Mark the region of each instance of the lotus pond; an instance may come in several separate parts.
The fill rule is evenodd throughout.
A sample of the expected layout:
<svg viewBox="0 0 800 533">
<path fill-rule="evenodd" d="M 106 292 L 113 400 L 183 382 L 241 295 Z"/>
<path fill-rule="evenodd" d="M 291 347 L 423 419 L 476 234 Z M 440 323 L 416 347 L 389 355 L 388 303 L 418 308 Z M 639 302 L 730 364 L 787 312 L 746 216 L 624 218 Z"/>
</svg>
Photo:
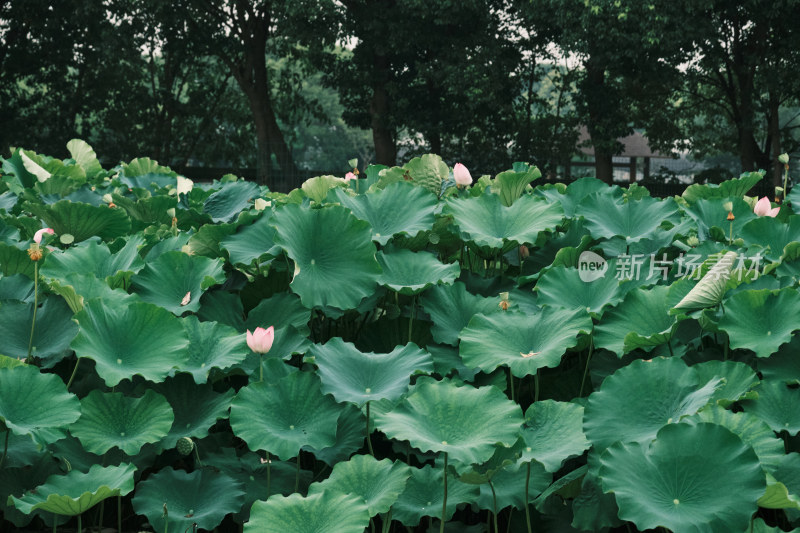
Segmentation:
<svg viewBox="0 0 800 533">
<path fill-rule="evenodd" d="M 145 157 L 105 170 L 88 144 L 73 139 L 65 161 L 19 149 L 2 161 L 0 189 L 0 530 L 219 532 L 562 532 L 571 531 L 774 532 L 790 530 L 800 522 L 800 300 L 800 217 L 791 210 L 800 197 L 792 193 L 778 206 L 746 196 L 763 175 L 752 172 L 719 185 L 691 185 L 681 197 L 657 199 L 635 184 L 623 189 L 587 177 L 569 184 L 539 184 L 540 172 L 526 164 L 473 181 L 462 165 L 454 172 L 435 154 L 416 158 L 401 167 L 368 166 L 360 175 L 315 177 L 287 195 L 227 175 L 209 184 L 194 183 Z"/>
</svg>

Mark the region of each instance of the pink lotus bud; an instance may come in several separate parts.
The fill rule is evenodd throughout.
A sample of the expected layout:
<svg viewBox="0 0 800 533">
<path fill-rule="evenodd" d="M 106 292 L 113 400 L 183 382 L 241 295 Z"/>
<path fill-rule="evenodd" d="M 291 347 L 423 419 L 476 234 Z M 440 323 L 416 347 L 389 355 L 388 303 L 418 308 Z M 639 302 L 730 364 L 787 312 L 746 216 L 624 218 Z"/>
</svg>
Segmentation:
<svg viewBox="0 0 800 533">
<path fill-rule="evenodd" d="M 456 163 L 453 169 L 453 175 L 455 181 L 458 186 L 468 186 L 472 184 L 472 177 L 468 169 L 464 165 L 460 163 Z"/>
<path fill-rule="evenodd" d="M 247 344 L 252 351 L 258 353 L 266 353 L 270 351 L 274 340 L 274 326 L 271 326 L 266 329 L 260 327 L 256 328 L 254 332 L 247 331 Z"/>
<path fill-rule="evenodd" d="M 44 233 L 53 234 L 54 234 L 54 230 L 50 228 L 44 228 L 39 230 L 35 233 L 35 234 L 33 239 L 36 244 L 40 244 Z"/>
<path fill-rule="evenodd" d="M 767 197 L 762 197 L 756 204 L 754 209 L 754 213 L 759 216 L 763 216 L 776 217 L 780 211 L 780 207 L 771 208 L 771 203 Z"/>
<path fill-rule="evenodd" d="M 345 176 L 344 180 L 346 181 L 344 182 L 348 182 L 352 179 L 357 179 L 356 175 L 352 172 L 348 172 Z"/>
</svg>

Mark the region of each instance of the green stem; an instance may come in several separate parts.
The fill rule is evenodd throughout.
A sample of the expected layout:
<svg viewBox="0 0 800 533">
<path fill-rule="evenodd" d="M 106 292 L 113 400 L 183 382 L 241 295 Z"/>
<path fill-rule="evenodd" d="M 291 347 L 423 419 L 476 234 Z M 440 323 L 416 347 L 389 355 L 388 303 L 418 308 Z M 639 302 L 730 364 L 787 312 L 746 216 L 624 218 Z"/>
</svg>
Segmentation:
<svg viewBox="0 0 800 533">
<path fill-rule="evenodd" d="M 537 402 L 539 399 L 539 394 L 540 390 L 539 383 L 539 377 L 538 370 L 537 372 L 534 376 L 534 402 Z"/>
<path fill-rule="evenodd" d="M 784 180 L 783 195 L 783 199 L 782 203 L 784 203 L 785 205 L 787 195 L 788 177 L 788 166 L 787 164 L 784 168 Z M 752 528 L 752 523 L 751 526 Z"/>
<path fill-rule="evenodd" d="M 415 299 L 412 294 L 411 300 L 411 304 L 409 312 L 409 316 L 408 337 L 408 342 L 411 342 L 412 338 L 412 330 L 414 317 L 415 305 Z"/>
<path fill-rule="evenodd" d="M 298 451 L 298 454 L 296 458 L 296 474 L 294 492 L 297 493 L 299 489 L 300 466 L 300 455 Z"/>
<path fill-rule="evenodd" d="M 270 454 L 268 451 L 266 455 L 267 461 L 267 499 L 270 497 L 271 493 L 271 461 Z"/>
<path fill-rule="evenodd" d="M 259 354 L 259 366 L 260 382 L 263 382 L 263 354 Z"/>
<path fill-rule="evenodd" d="M 118 532 L 122 532 L 122 496 L 118 494 L 117 499 L 117 526 L 118 526 L 117 530 Z M 165 532 L 166 533 L 166 529 Z"/>
<path fill-rule="evenodd" d="M 493 502 L 493 512 L 492 512 L 494 528 L 495 533 L 499 533 L 499 530 L 497 518 L 497 507 L 496 492 L 490 479 L 488 481 L 489 486 L 492 492 Z"/>
<path fill-rule="evenodd" d="M 194 443 L 193 450 L 194 448 L 195 455 L 197 462 L 201 469 L 203 468 L 203 465 L 201 460 L 199 456 L 198 447 L 196 443 Z"/>
<path fill-rule="evenodd" d="M 82 521 L 81 514 L 78 514 L 77 517 L 78 529 L 78 533 L 82 533 Z"/>
<path fill-rule="evenodd" d="M 674 357 L 673 348 L 672 350 L 671 344 L 671 340 L 668 340 L 667 343 L 671 358 L 672 357 Z"/>
<path fill-rule="evenodd" d="M 370 432 L 371 434 L 370 421 L 370 404 L 369 400 L 366 404 L 366 439 L 368 448 L 370 455 L 375 456 L 371 441 Z"/>
<path fill-rule="evenodd" d="M 34 304 L 32 321 L 30 334 L 29 343 L 27 354 L 27 359 L 30 359 L 32 351 L 32 344 L 34 336 L 35 323 L 38 306 L 38 261 L 34 261 Z"/>
<path fill-rule="evenodd" d="M 6 457 L 7 452 L 10 433 L 10 429 L 7 429 L 6 433 L 5 434 L 3 454 L 0 458 L 0 469 L 1 469 Z"/>
<path fill-rule="evenodd" d="M 440 527 L 440 533 L 444 533 L 444 529 L 446 513 L 447 497 L 447 475 L 448 459 L 448 455 L 446 451 L 444 454 L 444 487 L 443 500 L 441 520 Z"/>
<path fill-rule="evenodd" d="M 526 480 L 525 485 L 525 499 L 524 503 L 525 509 L 527 532 L 532 533 L 531 521 L 530 517 L 529 504 L 528 500 L 529 496 L 529 486 L 531 465 L 530 460 L 527 464 Z"/>
<path fill-rule="evenodd" d="M 509 385 L 511 393 L 511 399 L 513 403 L 515 400 L 514 382 L 513 375 L 511 371 L 510 367 L 508 367 L 508 373 L 509 381 L 510 385 Z"/>
<path fill-rule="evenodd" d="M 76 363 L 72 373 L 67 383 L 66 387 L 68 390 L 70 386 L 74 379 L 76 375 L 79 363 L 81 359 L 79 356 L 76 362 Z"/>
<path fill-rule="evenodd" d="M 733 228 L 733 221 L 730 221 L 729 240 L 729 245 L 732 245 L 733 240 L 732 236 Z"/>
<path fill-rule="evenodd" d="M 388 512 L 382 515 L 382 533 L 389 533 L 391 527 L 392 517 L 391 519 L 392 512 L 391 507 Z"/>
<path fill-rule="evenodd" d="M 585 367 L 582 379 L 579 393 L 579 397 L 582 397 L 584 389 L 586 379 L 588 372 L 589 366 L 593 352 L 593 337 L 591 337 L 590 342 L 589 351 Z"/>
</svg>

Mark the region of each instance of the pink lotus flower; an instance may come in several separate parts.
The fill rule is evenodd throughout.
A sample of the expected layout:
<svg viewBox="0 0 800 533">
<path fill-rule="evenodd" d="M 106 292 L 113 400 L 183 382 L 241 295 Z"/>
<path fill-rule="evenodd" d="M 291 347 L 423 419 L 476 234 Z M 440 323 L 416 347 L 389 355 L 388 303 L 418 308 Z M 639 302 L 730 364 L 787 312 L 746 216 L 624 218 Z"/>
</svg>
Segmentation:
<svg viewBox="0 0 800 533">
<path fill-rule="evenodd" d="M 263 354 L 269 352 L 273 344 L 274 338 L 274 326 L 265 329 L 260 327 L 256 328 L 254 332 L 247 331 L 247 343 L 250 349 L 254 352 Z"/>
<path fill-rule="evenodd" d="M 780 207 L 771 208 L 771 203 L 767 197 L 762 197 L 756 204 L 754 209 L 754 213 L 759 216 L 763 216 L 776 217 L 780 211 Z"/>
<path fill-rule="evenodd" d="M 453 174 L 455 182 L 458 186 L 468 186 L 472 184 L 472 177 L 468 169 L 464 165 L 460 163 L 456 163 L 453 169 Z"/>
<path fill-rule="evenodd" d="M 50 234 L 54 234 L 54 230 L 50 228 L 44 228 L 39 230 L 35 233 L 35 234 L 33 239 L 36 244 L 40 244 L 44 233 Z"/>
<path fill-rule="evenodd" d="M 348 172 L 345 176 L 345 178 L 344 179 L 346 183 L 350 181 L 352 178 L 352 180 L 357 179 L 356 175 L 352 172 Z"/>
</svg>

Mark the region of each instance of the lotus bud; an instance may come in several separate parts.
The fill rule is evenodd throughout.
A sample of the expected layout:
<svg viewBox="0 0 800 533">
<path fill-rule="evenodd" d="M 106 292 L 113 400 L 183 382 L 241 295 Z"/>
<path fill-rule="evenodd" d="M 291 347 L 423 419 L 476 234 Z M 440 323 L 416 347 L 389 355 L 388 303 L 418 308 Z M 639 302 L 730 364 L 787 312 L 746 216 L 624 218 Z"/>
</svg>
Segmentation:
<svg viewBox="0 0 800 533">
<path fill-rule="evenodd" d="M 469 171 L 464 165 L 460 163 L 456 163 L 453 169 L 453 175 L 456 185 L 460 187 L 465 187 L 471 185 L 473 180 Z"/>
<path fill-rule="evenodd" d="M 273 344 L 274 338 L 274 326 L 265 329 L 258 326 L 252 333 L 248 329 L 246 336 L 247 344 L 253 352 L 262 354 L 269 352 Z"/>
<path fill-rule="evenodd" d="M 352 172 L 348 172 L 345 176 L 344 180 L 345 180 L 346 183 L 349 183 L 350 180 L 357 179 L 355 174 Z"/>
<path fill-rule="evenodd" d="M 111 194 L 104 194 L 102 197 L 103 202 L 107 203 L 105 204 L 109 204 L 113 203 L 113 199 Z"/>
<path fill-rule="evenodd" d="M 54 234 L 54 230 L 51 228 L 42 228 L 36 232 L 33 239 L 34 241 L 37 245 L 41 243 L 44 234 L 46 233 L 51 235 Z"/>
<path fill-rule="evenodd" d="M 520 245 L 519 250 L 520 257 L 524 259 L 528 258 L 530 256 L 530 252 L 529 248 L 525 245 Z"/>
<path fill-rule="evenodd" d="M 771 208 L 771 203 L 767 197 L 762 197 L 756 204 L 754 208 L 754 213 L 759 216 L 763 216 L 776 217 L 780 210 L 781 207 Z"/>
<path fill-rule="evenodd" d="M 788 153 L 783 153 L 778 156 L 778 161 L 786 166 L 789 162 L 789 157 Z"/>
<path fill-rule="evenodd" d="M 697 247 L 700 243 L 699 239 L 695 236 L 691 236 L 687 238 L 687 244 L 692 247 Z"/>
</svg>

